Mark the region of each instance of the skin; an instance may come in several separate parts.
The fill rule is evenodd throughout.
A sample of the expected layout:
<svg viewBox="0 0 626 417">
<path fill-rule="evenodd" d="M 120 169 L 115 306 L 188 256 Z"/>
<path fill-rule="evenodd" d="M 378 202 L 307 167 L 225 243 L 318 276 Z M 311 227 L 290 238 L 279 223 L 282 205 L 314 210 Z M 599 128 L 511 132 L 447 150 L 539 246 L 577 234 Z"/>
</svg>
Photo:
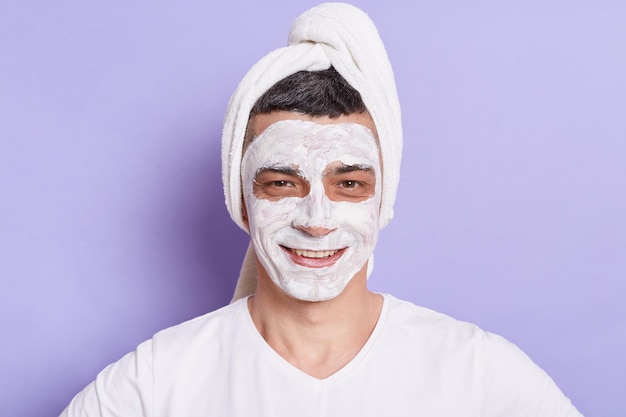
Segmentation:
<svg viewBox="0 0 626 417">
<path fill-rule="evenodd" d="M 380 181 L 378 146 L 370 129 L 356 123 L 348 123 L 324 125 L 309 121 L 284 120 L 273 124 L 254 139 L 243 157 L 241 171 L 247 211 L 250 217 L 250 233 L 257 257 L 275 283 L 292 297 L 308 301 L 320 301 L 335 298 L 344 288 L 347 283 L 364 264 L 373 252 L 379 229 Z M 317 230 L 328 228 L 333 231 L 321 235 L 309 233 L 314 225 Z"/>
<path fill-rule="evenodd" d="M 253 322 L 264 339 L 277 353 L 294 366 L 314 378 L 323 379 L 335 373 L 353 359 L 367 341 L 376 324 L 382 308 L 383 299 L 381 295 L 371 292 L 367 287 L 367 264 L 354 276 L 340 295 L 327 301 L 311 302 L 296 299 L 283 292 L 271 279 L 261 264 L 257 261 L 258 280 L 255 294 L 248 300 L 248 306 Z M 336 118 L 322 117 L 313 117 L 297 113 L 280 111 L 256 116 L 249 124 L 254 136 L 262 132 L 274 123 L 281 120 L 306 120 L 321 124 L 344 123 L 360 123 L 375 132 L 375 127 L 369 114 L 355 114 Z M 321 227 L 302 227 L 300 230 L 313 236 L 321 236 L 331 231 Z M 244 205 L 243 220 L 248 223 Z M 338 196 L 335 198 L 351 198 Z"/>
</svg>

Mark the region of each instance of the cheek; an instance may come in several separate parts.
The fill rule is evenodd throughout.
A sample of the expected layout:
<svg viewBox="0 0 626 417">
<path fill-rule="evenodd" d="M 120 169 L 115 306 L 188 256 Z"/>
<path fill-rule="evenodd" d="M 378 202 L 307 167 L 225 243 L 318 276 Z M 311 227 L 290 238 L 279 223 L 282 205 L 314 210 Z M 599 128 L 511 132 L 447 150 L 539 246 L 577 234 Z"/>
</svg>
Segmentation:
<svg viewBox="0 0 626 417">
<path fill-rule="evenodd" d="M 277 201 L 271 201 L 257 198 L 253 196 L 252 203 L 249 208 L 249 218 L 251 227 L 262 232 L 270 232 L 281 228 L 291 223 L 297 204 L 291 199 L 285 199 Z"/>
<path fill-rule="evenodd" d="M 340 224 L 346 229 L 351 231 L 356 234 L 361 235 L 364 241 L 371 241 L 375 240 L 379 229 L 379 204 L 377 199 L 372 199 L 358 203 L 353 203 L 343 202 L 335 203 L 334 213 L 333 215 Z"/>
</svg>

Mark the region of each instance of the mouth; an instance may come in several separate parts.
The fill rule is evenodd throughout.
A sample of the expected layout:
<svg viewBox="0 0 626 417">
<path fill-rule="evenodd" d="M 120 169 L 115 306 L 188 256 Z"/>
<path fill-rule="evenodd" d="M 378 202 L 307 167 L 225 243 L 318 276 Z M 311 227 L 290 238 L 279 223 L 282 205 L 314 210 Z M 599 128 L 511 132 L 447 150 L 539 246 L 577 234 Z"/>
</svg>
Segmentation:
<svg viewBox="0 0 626 417">
<path fill-rule="evenodd" d="M 324 250 L 310 250 L 291 248 L 281 245 L 280 247 L 286 252 L 294 263 L 302 266 L 314 268 L 321 268 L 333 265 L 343 254 L 347 248 Z"/>
</svg>

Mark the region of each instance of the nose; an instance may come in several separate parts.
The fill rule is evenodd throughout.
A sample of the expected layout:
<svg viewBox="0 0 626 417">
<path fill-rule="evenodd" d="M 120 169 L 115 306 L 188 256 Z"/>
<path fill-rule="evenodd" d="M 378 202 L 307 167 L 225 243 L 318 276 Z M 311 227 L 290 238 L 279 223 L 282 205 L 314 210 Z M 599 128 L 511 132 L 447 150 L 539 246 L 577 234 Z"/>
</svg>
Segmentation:
<svg viewBox="0 0 626 417">
<path fill-rule="evenodd" d="M 323 184 L 312 184 L 309 194 L 301 200 L 297 208 L 298 214 L 293 218 L 292 227 L 310 236 L 319 237 L 327 235 L 336 229 L 333 219 L 332 212 L 332 203 L 326 196 Z"/>
<path fill-rule="evenodd" d="M 305 226 L 301 225 L 299 226 L 294 225 L 294 228 L 313 237 L 321 237 L 326 235 L 332 232 L 334 229 L 318 226 Z"/>
</svg>

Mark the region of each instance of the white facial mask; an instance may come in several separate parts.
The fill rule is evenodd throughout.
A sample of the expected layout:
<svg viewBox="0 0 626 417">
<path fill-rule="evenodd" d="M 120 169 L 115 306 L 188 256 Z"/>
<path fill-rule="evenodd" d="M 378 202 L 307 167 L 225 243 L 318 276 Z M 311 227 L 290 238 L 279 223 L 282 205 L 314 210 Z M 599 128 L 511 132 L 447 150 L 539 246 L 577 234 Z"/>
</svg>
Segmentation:
<svg viewBox="0 0 626 417">
<path fill-rule="evenodd" d="M 242 161 L 242 181 L 252 243 L 259 260 L 274 283 L 294 298 L 309 301 L 322 301 L 334 298 L 342 292 L 348 283 L 363 267 L 373 252 L 379 231 L 379 213 L 381 200 L 381 177 L 378 145 L 371 131 L 357 123 L 323 124 L 297 120 L 284 120 L 273 124 L 258 136 L 249 146 Z M 367 167 L 375 174 L 375 187 L 372 195 L 360 202 L 344 201 L 332 201 L 327 194 L 323 182 L 330 166 L 350 166 Z M 296 169 L 299 176 L 308 182 L 309 190 L 307 195 L 277 199 L 259 198 L 254 192 L 254 180 L 260 171 L 267 168 L 280 169 L 287 168 Z M 325 232 L 319 235 L 306 232 L 307 228 L 322 228 Z"/>
</svg>

